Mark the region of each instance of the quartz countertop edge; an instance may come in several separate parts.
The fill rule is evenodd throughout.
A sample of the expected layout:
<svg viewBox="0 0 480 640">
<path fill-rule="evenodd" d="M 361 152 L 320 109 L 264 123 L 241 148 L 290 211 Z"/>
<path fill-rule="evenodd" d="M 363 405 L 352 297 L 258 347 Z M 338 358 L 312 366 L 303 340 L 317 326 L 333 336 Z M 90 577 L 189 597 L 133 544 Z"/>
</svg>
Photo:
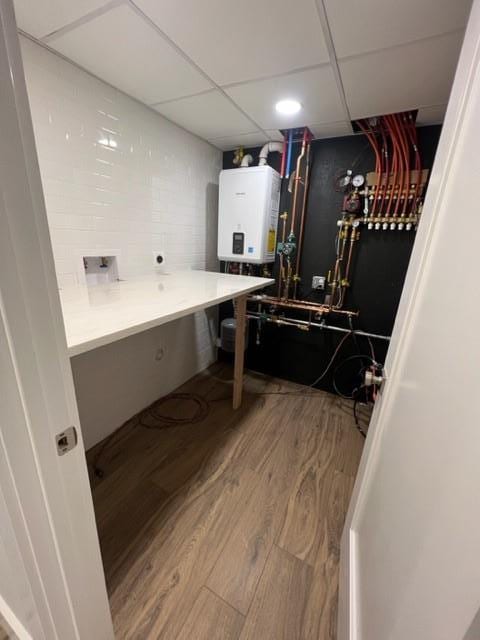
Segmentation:
<svg viewBox="0 0 480 640">
<path fill-rule="evenodd" d="M 69 357 L 75 356 L 221 303 L 258 290 L 274 283 L 274 279 L 192 270 L 153 274 L 100 284 L 70 286 L 60 290 L 60 295 Z"/>
</svg>

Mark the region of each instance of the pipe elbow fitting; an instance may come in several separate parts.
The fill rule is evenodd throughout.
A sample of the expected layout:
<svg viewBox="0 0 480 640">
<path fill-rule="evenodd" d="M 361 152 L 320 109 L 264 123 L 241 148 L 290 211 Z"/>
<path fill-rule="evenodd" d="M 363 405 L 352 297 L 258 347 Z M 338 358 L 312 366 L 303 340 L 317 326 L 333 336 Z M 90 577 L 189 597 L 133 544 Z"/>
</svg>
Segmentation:
<svg viewBox="0 0 480 640">
<path fill-rule="evenodd" d="M 281 153 L 283 152 L 283 143 L 279 142 L 267 142 L 262 148 L 259 155 L 259 166 L 267 165 L 267 158 L 269 154 L 274 152 Z"/>
<path fill-rule="evenodd" d="M 246 167 L 251 166 L 249 165 L 253 163 L 253 157 L 251 154 L 247 154 L 243 156 L 240 167 Z"/>
</svg>

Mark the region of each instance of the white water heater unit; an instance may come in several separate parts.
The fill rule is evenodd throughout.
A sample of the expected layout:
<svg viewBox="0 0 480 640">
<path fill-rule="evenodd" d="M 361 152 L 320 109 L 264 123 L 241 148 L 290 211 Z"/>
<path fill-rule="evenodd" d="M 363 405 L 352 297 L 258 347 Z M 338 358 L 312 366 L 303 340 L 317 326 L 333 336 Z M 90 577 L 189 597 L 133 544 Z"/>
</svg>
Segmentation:
<svg viewBox="0 0 480 640">
<path fill-rule="evenodd" d="M 273 262 L 275 258 L 277 225 L 278 221 L 280 193 L 280 176 L 274 169 L 267 165 L 247 167 L 221 171 L 219 185 L 218 259 L 226 261 L 260 264 Z"/>
</svg>

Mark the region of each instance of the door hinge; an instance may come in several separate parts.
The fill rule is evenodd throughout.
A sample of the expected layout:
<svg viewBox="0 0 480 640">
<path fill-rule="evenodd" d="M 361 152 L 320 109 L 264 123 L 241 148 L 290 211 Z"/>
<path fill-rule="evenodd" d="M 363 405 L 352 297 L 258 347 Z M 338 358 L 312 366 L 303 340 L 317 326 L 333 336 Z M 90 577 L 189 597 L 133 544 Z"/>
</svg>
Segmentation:
<svg viewBox="0 0 480 640">
<path fill-rule="evenodd" d="M 76 428 L 73 425 L 55 436 L 55 438 L 57 449 L 58 456 L 62 456 L 71 450 L 76 446 L 78 441 Z"/>
</svg>

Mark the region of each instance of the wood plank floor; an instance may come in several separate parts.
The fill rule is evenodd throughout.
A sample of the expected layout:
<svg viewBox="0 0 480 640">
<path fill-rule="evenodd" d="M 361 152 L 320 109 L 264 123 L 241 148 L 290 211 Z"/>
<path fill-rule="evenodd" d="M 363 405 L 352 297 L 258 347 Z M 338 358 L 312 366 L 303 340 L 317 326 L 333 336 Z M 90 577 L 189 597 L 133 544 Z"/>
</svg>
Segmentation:
<svg viewBox="0 0 480 640">
<path fill-rule="evenodd" d="M 335 639 L 340 535 L 364 441 L 355 427 L 349 403 L 328 394 L 252 373 L 246 375 L 244 403 L 236 413 L 231 410 L 231 386 L 220 380 L 233 375 L 230 369 L 218 366 L 184 385 L 180 390 L 200 394 L 209 401 L 210 413 L 202 422 L 159 429 L 127 424 L 101 452 L 102 442 L 86 455 L 105 472 L 102 478 L 92 478 L 93 497 L 116 636 L 120 639 L 210 640 L 237 639 L 288 640 Z M 168 413 L 182 417 L 193 411 L 188 402 L 171 402 Z"/>
<path fill-rule="evenodd" d="M 17 636 L 11 631 L 10 627 L 6 621 L 0 613 L 0 640 L 17 640 Z"/>
</svg>

